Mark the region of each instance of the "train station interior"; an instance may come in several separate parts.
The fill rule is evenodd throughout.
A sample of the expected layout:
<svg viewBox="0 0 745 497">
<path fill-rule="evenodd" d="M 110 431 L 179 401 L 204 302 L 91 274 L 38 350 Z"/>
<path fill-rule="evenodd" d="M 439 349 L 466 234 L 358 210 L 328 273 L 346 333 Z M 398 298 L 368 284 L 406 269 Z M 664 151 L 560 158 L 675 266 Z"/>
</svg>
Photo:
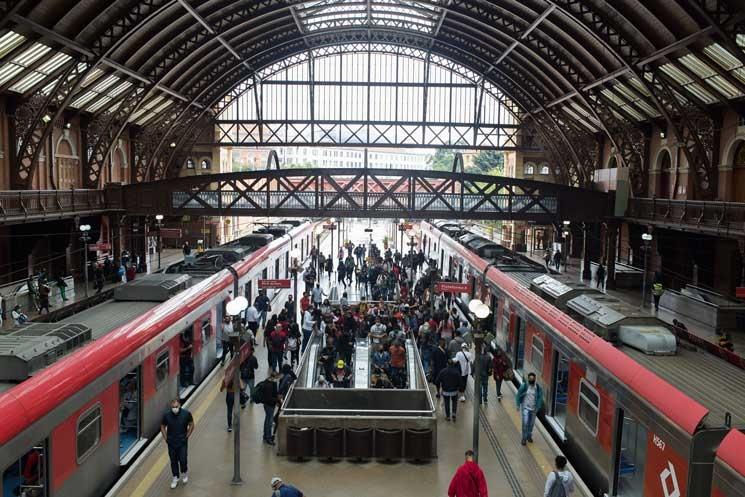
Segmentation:
<svg viewBox="0 0 745 497">
<path fill-rule="evenodd" d="M 734 0 L 0 0 L 0 497 L 139 497 L 228 495 L 410 497 L 745 497 L 745 4 Z"/>
</svg>

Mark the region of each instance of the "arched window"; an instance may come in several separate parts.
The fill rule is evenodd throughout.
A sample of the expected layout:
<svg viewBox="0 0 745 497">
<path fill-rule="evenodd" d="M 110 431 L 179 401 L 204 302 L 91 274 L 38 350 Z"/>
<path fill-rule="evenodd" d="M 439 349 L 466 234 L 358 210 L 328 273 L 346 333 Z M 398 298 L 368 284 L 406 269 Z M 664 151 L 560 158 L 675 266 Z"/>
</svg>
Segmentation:
<svg viewBox="0 0 745 497">
<path fill-rule="evenodd" d="M 733 193 L 732 200 L 736 202 L 745 202 L 745 141 L 740 141 L 737 145 L 734 157 L 733 166 Z"/>
<path fill-rule="evenodd" d="M 548 164 L 545 163 L 541 165 L 540 172 L 541 175 L 549 175 L 550 173 L 550 169 L 548 165 Z"/>
<path fill-rule="evenodd" d="M 664 150 L 659 157 L 660 180 L 659 197 L 662 198 L 670 198 L 670 193 L 673 187 L 673 182 L 671 158 L 670 153 L 666 150 Z"/>
<path fill-rule="evenodd" d="M 211 162 L 209 159 L 205 158 L 203 158 L 200 163 L 200 168 L 204 170 L 206 169 L 210 169 L 211 167 Z"/>
<path fill-rule="evenodd" d="M 610 169 L 617 168 L 618 166 L 617 160 L 615 156 L 611 156 L 608 162 L 608 164 L 607 168 Z"/>
<path fill-rule="evenodd" d="M 535 173 L 535 165 L 532 163 L 526 163 L 524 167 L 524 175 L 534 175 Z"/>
</svg>

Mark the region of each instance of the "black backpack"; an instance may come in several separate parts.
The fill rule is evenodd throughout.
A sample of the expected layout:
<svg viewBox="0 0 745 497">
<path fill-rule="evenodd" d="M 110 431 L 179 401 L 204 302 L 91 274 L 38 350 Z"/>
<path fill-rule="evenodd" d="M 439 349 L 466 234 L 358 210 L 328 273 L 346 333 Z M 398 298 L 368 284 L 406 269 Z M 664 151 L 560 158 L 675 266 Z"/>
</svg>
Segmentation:
<svg viewBox="0 0 745 497">
<path fill-rule="evenodd" d="M 560 477 L 557 471 L 553 471 L 555 477 L 554 482 L 550 490 L 549 489 L 548 497 L 567 497 L 567 495 Z"/>
<path fill-rule="evenodd" d="M 260 404 L 264 402 L 264 393 L 266 380 L 264 380 L 255 385 L 251 393 L 251 402 L 255 404 Z"/>
</svg>

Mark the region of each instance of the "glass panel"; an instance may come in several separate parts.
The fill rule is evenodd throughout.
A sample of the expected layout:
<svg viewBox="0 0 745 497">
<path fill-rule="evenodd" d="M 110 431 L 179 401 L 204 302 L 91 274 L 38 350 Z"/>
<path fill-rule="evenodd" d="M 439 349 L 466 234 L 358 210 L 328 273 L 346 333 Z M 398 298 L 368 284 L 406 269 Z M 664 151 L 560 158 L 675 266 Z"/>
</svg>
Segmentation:
<svg viewBox="0 0 745 497">
<path fill-rule="evenodd" d="M 169 351 L 165 350 L 159 355 L 156 360 L 156 389 L 160 387 L 168 378 L 169 372 Z"/>
<path fill-rule="evenodd" d="M 140 437 L 140 381 L 139 368 L 136 368 L 123 377 L 120 381 L 120 406 L 119 437 L 120 457 L 124 455 L 137 441 Z"/>
<path fill-rule="evenodd" d="M 555 356 L 556 369 L 555 380 L 553 391 L 553 417 L 563 429 L 566 425 L 566 421 L 568 401 L 569 373 L 569 361 L 567 357 L 557 352 Z"/>
<path fill-rule="evenodd" d="M 525 321 L 521 318 L 517 318 L 518 322 L 517 321 L 516 332 L 517 334 L 515 342 L 516 342 L 515 358 L 514 362 L 516 371 L 522 375 L 523 375 L 524 365 L 525 341 Z"/>
<path fill-rule="evenodd" d="M 48 496 L 46 462 L 46 443 L 39 443 L 25 454 L 17 461 L 6 468 L 2 476 L 2 496 L 10 496 L 44 497 Z"/>
<path fill-rule="evenodd" d="M 618 473 L 618 487 L 616 495 L 622 497 L 643 497 L 643 484 L 644 468 L 646 463 L 647 431 L 644 426 L 631 417 L 625 415 L 622 426 L 620 456 L 617 469 Z"/>
<path fill-rule="evenodd" d="M 538 337 L 533 336 L 532 339 L 532 348 L 531 361 L 535 369 L 536 373 L 539 377 L 543 370 L 544 346 L 543 341 Z"/>
<path fill-rule="evenodd" d="M 599 407 L 599 397 L 597 393 L 585 380 L 581 380 L 579 392 L 579 418 L 593 435 L 597 434 L 598 427 Z"/>
<path fill-rule="evenodd" d="M 193 330 L 191 326 L 189 326 L 180 333 L 180 356 L 179 371 L 180 387 L 185 388 L 194 384 L 194 370 L 193 347 Z"/>
<path fill-rule="evenodd" d="M 100 441 L 101 431 L 101 411 L 100 407 L 96 407 L 85 414 L 78 420 L 77 435 L 77 456 L 78 462 L 92 451 L 93 451 Z"/>
</svg>

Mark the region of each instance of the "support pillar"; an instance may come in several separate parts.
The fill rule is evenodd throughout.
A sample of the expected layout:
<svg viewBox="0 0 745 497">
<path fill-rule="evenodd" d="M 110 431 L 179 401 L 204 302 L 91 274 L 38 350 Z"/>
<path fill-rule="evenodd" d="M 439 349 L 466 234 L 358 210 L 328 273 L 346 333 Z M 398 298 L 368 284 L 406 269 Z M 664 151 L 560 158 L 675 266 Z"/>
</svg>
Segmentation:
<svg viewBox="0 0 745 497">
<path fill-rule="evenodd" d="M 122 249 L 121 242 L 121 219 L 119 215 L 113 214 L 111 218 L 112 259 L 113 267 L 116 272 L 120 266 L 120 258 Z"/>
<path fill-rule="evenodd" d="M 740 260 L 741 264 L 740 273 L 740 285 L 741 287 L 745 286 L 745 239 L 737 239 L 740 256 Z"/>
<path fill-rule="evenodd" d="M 591 225 L 588 223 L 583 223 L 582 226 L 583 242 L 582 246 L 583 256 L 583 264 L 582 279 L 586 280 L 591 282 L 592 278 L 591 265 L 590 249 L 589 245 L 590 241 L 590 229 Z"/>
<path fill-rule="evenodd" d="M 606 287 L 609 289 L 616 289 L 615 272 L 615 264 L 617 256 L 616 248 L 617 250 L 618 231 L 619 227 L 617 222 L 611 221 L 607 223 L 606 234 L 606 274 L 607 272 Z"/>
</svg>

